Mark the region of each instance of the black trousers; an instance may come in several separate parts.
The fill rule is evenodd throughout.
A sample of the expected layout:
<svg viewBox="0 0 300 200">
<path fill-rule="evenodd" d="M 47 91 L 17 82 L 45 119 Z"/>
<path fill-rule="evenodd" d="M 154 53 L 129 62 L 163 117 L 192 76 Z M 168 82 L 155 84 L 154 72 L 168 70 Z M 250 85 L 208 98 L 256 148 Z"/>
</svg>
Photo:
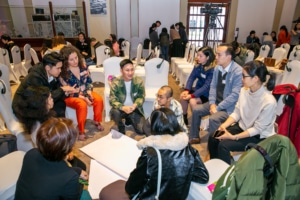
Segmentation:
<svg viewBox="0 0 300 200">
<path fill-rule="evenodd" d="M 260 139 L 260 135 L 256 135 L 256 136 L 245 138 L 240 139 L 236 141 L 237 140 L 220 140 L 216 139 L 211 136 L 209 136 L 208 143 L 208 148 L 210 155 L 210 159 L 217 158 L 218 158 L 224 161 L 230 165 L 231 163 L 231 157 L 230 152 L 233 151 L 245 151 L 245 148 L 248 143 L 253 143 L 257 144 L 264 139 Z M 239 134 L 240 133 L 244 131 L 239 126 L 237 122 L 233 125 L 228 127 L 227 130 L 233 135 Z"/>
<path fill-rule="evenodd" d="M 128 114 L 118 109 L 116 109 L 112 108 L 110 112 L 111 118 L 115 123 L 118 127 L 118 131 L 124 134 L 125 134 L 125 126 L 122 120 L 123 119 L 127 120 L 126 121 L 126 123 L 131 124 L 134 128 L 137 134 L 144 134 L 143 130 L 143 126 L 145 122 L 145 120 L 144 116 L 140 113 L 138 109 L 135 109 L 132 113 Z"/>
<path fill-rule="evenodd" d="M 65 117 L 66 103 L 65 104 L 64 100 L 59 100 L 55 102 L 53 107 L 52 110 L 55 111 L 56 115 L 56 117 Z"/>
</svg>

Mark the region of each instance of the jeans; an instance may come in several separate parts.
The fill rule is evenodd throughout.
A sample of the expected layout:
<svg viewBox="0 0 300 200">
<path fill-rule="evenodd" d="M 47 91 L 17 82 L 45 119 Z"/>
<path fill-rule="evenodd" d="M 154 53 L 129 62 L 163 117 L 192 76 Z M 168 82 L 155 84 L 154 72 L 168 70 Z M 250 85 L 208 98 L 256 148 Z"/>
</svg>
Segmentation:
<svg viewBox="0 0 300 200">
<path fill-rule="evenodd" d="M 160 51 L 161 49 L 161 54 L 163 59 L 168 61 L 170 59 L 168 58 L 169 56 L 168 57 L 169 46 L 161 46 L 161 47 Z"/>
</svg>

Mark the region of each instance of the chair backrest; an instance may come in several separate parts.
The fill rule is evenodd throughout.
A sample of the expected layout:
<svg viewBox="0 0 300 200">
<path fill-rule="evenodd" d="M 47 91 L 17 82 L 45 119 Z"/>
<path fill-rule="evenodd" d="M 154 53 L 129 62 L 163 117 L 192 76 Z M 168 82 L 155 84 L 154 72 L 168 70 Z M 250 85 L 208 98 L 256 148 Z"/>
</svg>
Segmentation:
<svg viewBox="0 0 300 200">
<path fill-rule="evenodd" d="M 287 57 L 287 55 L 290 49 L 290 45 L 288 43 L 285 43 L 281 44 L 281 47 L 285 49 L 286 51 L 284 58 L 286 59 Z"/>
<path fill-rule="evenodd" d="M 24 60 L 30 60 L 31 62 L 31 57 L 30 50 L 31 46 L 29 44 L 25 44 L 23 49 L 24 53 Z"/>
<path fill-rule="evenodd" d="M 293 49 L 294 50 L 300 50 L 300 45 L 295 45 Z"/>
<path fill-rule="evenodd" d="M 124 57 L 125 57 L 129 58 L 130 50 L 130 42 L 126 40 L 122 42 L 121 47 L 124 53 Z"/>
<path fill-rule="evenodd" d="M 185 49 L 185 53 L 184 56 L 185 60 L 188 60 L 189 53 L 190 43 L 188 43 L 190 42 L 186 43 Z"/>
<path fill-rule="evenodd" d="M 31 57 L 33 60 L 34 64 L 37 64 L 39 61 L 39 59 L 36 52 L 33 48 L 30 48 L 30 53 Z"/>
<path fill-rule="evenodd" d="M 109 47 L 105 45 L 102 45 L 97 48 L 96 49 L 96 53 L 97 61 L 96 65 L 99 66 L 103 64 L 104 60 L 105 60 L 110 57 L 110 49 Z"/>
<path fill-rule="evenodd" d="M 9 55 L 7 50 L 3 48 L 0 48 L 0 63 L 8 66 L 10 65 Z"/>
<path fill-rule="evenodd" d="M 141 63 L 141 59 L 142 55 L 143 47 L 141 43 L 139 43 L 137 47 L 136 63 L 136 65 L 142 64 Z"/>
<path fill-rule="evenodd" d="M 148 57 L 151 53 L 152 51 L 152 44 L 150 40 L 149 44 Z"/>
<path fill-rule="evenodd" d="M 247 50 L 247 54 L 245 62 L 246 63 L 250 61 L 253 61 L 254 57 L 254 52 L 251 50 Z"/>
<path fill-rule="evenodd" d="M 157 87 L 158 89 L 162 86 L 164 85 L 168 85 L 168 80 L 169 64 L 168 62 L 160 58 L 154 58 L 147 61 L 146 62 L 144 66 L 145 68 L 145 89 L 148 87 Z"/>
<path fill-rule="evenodd" d="M 299 60 L 300 62 L 300 48 L 299 50 L 293 49 L 295 50 L 292 50 L 289 56 L 288 60 L 290 61 L 295 60 Z"/>
<path fill-rule="evenodd" d="M 192 64 L 194 63 L 196 48 L 195 44 L 191 44 L 189 50 L 189 55 L 188 62 Z"/>
<path fill-rule="evenodd" d="M 268 57 L 269 51 L 270 51 L 270 47 L 267 45 L 262 45 L 260 48 L 259 56 L 260 58 L 264 58 Z"/>
<path fill-rule="evenodd" d="M 284 71 L 282 80 L 280 84 L 285 84 L 289 83 L 290 84 L 294 84 L 297 88 L 300 82 L 300 75 L 299 77 L 300 71 L 300 61 L 298 60 L 294 60 L 289 62 L 288 62 L 286 67 Z"/>
<path fill-rule="evenodd" d="M 21 63 L 21 54 L 20 49 L 19 47 L 15 45 L 15 46 L 12 47 L 11 52 L 13 60 L 14 65 L 15 64 L 17 64 Z"/>
<path fill-rule="evenodd" d="M 121 73 L 120 70 L 120 63 L 122 60 L 122 58 L 118 57 L 111 57 L 107 59 L 103 62 L 103 63 L 105 79 L 104 81 L 105 83 L 105 89 L 108 88 L 109 90 L 108 77 L 110 75 L 112 75 L 117 77 Z"/>
<path fill-rule="evenodd" d="M 272 58 L 276 59 L 276 61 L 275 65 L 277 65 L 280 61 L 281 63 L 282 59 L 287 58 L 285 57 L 286 55 L 286 50 L 284 48 L 280 47 L 279 47 L 275 49 L 273 53 Z"/>
<path fill-rule="evenodd" d="M 11 90 L 9 80 L 9 72 L 8 67 L 2 64 L 0 64 L 0 111 L 8 129 L 11 133 L 17 136 L 19 133 L 23 133 L 23 128 L 21 124 L 17 120 L 13 113 L 12 108 Z M 23 141 L 17 141 L 19 145 L 19 142 L 25 142 Z M 18 148 L 20 151 L 20 148 L 18 144 Z"/>
</svg>

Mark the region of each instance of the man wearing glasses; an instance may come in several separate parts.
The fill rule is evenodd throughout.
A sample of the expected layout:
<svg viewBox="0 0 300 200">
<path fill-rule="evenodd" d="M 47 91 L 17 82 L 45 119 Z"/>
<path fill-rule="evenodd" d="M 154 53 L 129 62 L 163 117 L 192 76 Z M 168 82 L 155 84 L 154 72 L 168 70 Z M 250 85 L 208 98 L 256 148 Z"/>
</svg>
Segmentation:
<svg viewBox="0 0 300 200">
<path fill-rule="evenodd" d="M 240 90 L 242 86 L 242 67 L 233 61 L 235 52 L 231 44 L 222 44 L 218 46 L 216 54 L 216 59 L 218 66 L 215 68 L 212 81 L 210 86 L 209 97 L 209 101 L 203 104 L 199 104 L 192 112 L 192 121 L 190 131 L 190 144 L 196 144 L 200 143 L 199 131 L 199 127 L 201 123 L 201 117 L 209 115 L 209 125 L 208 132 L 210 135 L 216 130 L 217 130 L 221 123 L 224 122 L 233 111 L 236 103 L 238 99 Z"/>
</svg>

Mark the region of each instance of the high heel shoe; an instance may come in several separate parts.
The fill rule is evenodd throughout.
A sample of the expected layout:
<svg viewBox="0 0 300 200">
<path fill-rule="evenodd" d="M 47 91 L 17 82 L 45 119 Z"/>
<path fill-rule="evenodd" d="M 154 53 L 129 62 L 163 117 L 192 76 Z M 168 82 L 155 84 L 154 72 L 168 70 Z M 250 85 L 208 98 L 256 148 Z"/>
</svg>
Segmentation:
<svg viewBox="0 0 300 200">
<path fill-rule="evenodd" d="M 103 131 L 104 129 L 104 128 L 101 124 L 100 122 L 94 122 L 95 127 L 96 126 L 99 131 Z"/>
</svg>

